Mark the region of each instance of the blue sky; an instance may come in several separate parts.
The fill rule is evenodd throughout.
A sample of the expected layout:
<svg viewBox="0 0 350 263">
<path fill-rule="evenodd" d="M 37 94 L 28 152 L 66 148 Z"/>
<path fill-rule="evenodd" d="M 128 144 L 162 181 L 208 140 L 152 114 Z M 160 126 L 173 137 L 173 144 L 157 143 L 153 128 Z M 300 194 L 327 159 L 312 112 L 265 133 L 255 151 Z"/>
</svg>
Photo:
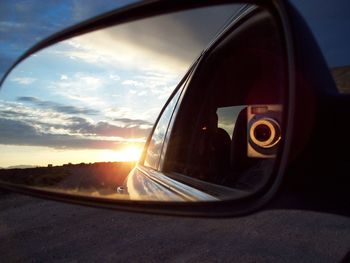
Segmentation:
<svg viewBox="0 0 350 263">
<path fill-rule="evenodd" d="M 350 0 L 290 0 L 297 8 L 308 24 L 312 31 L 328 63 L 330 68 L 338 66 L 350 65 L 350 53 L 349 49 L 350 45 L 350 15 L 349 17 L 350 4 Z"/>
<path fill-rule="evenodd" d="M 12 61 L 32 45 L 53 33 L 63 29 L 66 27 L 94 16 L 110 10 L 136 1 L 127 0 L 119 1 L 107 0 L 103 1 L 85 0 L 50 0 L 46 1 L 34 0 L 24 0 L 20 1 L 6 0 L 1 0 L 0 5 L 0 71 L 4 71 L 9 66 Z"/>
</svg>

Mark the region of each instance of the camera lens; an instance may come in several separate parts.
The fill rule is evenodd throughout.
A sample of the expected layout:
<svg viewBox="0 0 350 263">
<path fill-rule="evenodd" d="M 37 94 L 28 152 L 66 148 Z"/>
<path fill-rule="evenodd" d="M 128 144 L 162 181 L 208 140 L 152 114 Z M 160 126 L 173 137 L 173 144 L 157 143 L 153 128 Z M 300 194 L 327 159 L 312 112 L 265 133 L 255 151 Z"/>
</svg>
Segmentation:
<svg viewBox="0 0 350 263">
<path fill-rule="evenodd" d="M 255 138 L 259 141 L 264 142 L 270 139 L 271 135 L 271 131 L 270 127 L 264 124 L 260 124 L 256 126 L 254 130 L 254 134 Z"/>
<path fill-rule="evenodd" d="M 253 121 L 251 124 L 249 133 L 251 142 L 258 147 L 264 148 L 266 149 L 274 147 L 278 143 L 281 138 L 281 134 L 280 127 L 278 123 L 278 122 L 271 118 L 261 118 L 263 119 L 258 119 Z"/>
</svg>

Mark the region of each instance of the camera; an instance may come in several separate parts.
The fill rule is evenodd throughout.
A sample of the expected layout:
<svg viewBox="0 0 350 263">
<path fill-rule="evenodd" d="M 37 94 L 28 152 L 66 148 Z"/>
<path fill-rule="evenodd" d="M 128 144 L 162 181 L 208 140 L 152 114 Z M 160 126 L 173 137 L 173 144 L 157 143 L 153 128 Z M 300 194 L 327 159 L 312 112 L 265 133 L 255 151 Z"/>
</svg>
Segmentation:
<svg viewBox="0 0 350 263">
<path fill-rule="evenodd" d="M 282 111 L 282 105 L 278 104 L 268 104 L 266 105 L 249 105 L 247 108 L 247 153 L 248 157 L 255 158 L 273 158 L 276 156 L 277 150 L 281 140 L 281 127 L 280 127 Z"/>
</svg>

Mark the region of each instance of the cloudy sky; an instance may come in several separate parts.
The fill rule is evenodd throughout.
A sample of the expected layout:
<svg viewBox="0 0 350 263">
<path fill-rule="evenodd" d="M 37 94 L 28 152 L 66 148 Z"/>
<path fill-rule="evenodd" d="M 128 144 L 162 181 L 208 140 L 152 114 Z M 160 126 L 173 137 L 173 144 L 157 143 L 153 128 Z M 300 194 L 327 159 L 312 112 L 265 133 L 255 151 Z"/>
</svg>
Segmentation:
<svg viewBox="0 0 350 263">
<path fill-rule="evenodd" d="M 39 165 L 103 161 L 116 161 L 133 159 L 141 149 L 163 105 L 191 64 L 228 19 L 238 10 L 238 6 L 223 6 L 214 8 L 208 8 L 162 16 L 117 26 L 73 38 L 50 47 L 30 57 L 20 64 L 8 77 L 1 90 L 0 97 L 0 167 L 19 165 Z M 83 14 L 88 13 L 83 5 L 76 4 L 74 8 L 60 7 L 66 2 L 57 2 L 58 10 L 71 10 L 71 16 L 81 18 Z M 14 27 L 23 28 L 26 24 L 3 22 L 2 34 Z M 53 19 L 58 15 L 54 12 L 47 14 L 47 19 Z M 19 45 L 15 40 L 7 40 L 9 45 L 11 41 Z"/>
<path fill-rule="evenodd" d="M 51 47 L 31 57 L 17 67 L 7 80 L 0 93 L 0 167 L 15 165 L 39 165 L 103 161 L 115 161 L 129 159 L 137 153 L 144 142 L 162 106 L 193 60 L 206 45 L 225 21 L 237 10 L 237 6 L 201 10 L 150 19 L 112 28 L 76 38 Z M 96 0 L 17 0 L 0 0 L 0 77 L 14 60 L 32 45 L 51 34 L 80 21 L 135 1 Z M 350 21 L 348 13 L 350 8 L 349 0 L 292 0 L 311 27 L 330 67 L 350 64 Z"/>
</svg>

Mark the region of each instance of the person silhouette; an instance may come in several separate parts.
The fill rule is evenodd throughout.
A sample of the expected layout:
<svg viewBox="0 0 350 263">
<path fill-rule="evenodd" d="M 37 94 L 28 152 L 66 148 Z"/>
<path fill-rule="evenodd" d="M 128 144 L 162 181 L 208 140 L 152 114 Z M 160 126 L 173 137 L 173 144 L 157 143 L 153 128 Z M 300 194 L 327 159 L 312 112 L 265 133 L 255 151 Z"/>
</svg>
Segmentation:
<svg viewBox="0 0 350 263">
<path fill-rule="evenodd" d="M 202 178 L 200 179 L 207 181 L 219 184 L 221 184 L 223 178 L 225 178 L 229 168 L 230 159 L 231 141 L 229 134 L 223 129 L 218 126 L 218 117 L 216 111 L 211 111 L 208 115 L 207 121 L 205 123 L 202 127 L 202 139 L 199 150 L 201 157 L 201 162 L 204 168 L 202 174 Z"/>
</svg>

